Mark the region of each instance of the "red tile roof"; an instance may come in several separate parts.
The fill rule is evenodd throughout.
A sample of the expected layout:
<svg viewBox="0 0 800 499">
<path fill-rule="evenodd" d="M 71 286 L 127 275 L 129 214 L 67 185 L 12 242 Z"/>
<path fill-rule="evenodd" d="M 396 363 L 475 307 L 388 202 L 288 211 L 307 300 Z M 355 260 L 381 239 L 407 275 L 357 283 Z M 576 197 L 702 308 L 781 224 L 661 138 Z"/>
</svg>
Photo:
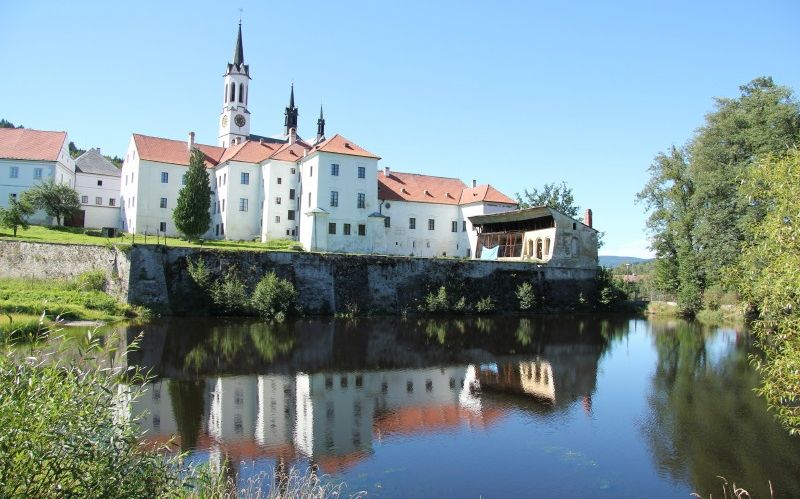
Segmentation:
<svg viewBox="0 0 800 499">
<path fill-rule="evenodd" d="M 274 143 L 261 143 L 254 141 L 245 141 L 245 142 L 228 147 L 220 158 L 219 163 L 223 163 L 230 160 L 248 163 L 261 163 L 275 153 L 283 145 Z"/>
<path fill-rule="evenodd" d="M 461 193 L 467 187 L 460 179 L 407 173 L 391 172 L 388 178 L 384 173 L 378 172 L 378 198 L 384 200 L 409 201 L 427 203 L 449 204 L 454 205 L 459 204 Z"/>
<path fill-rule="evenodd" d="M 516 205 L 516 201 L 505 195 L 490 185 L 484 185 L 469 189 L 460 179 L 396 172 L 390 172 L 389 176 L 378 172 L 378 197 L 382 200 L 409 201 L 413 202 L 447 204 L 451 205 L 466 204 L 477 202 L 491 202 L 504 203 Z"/>
<path fill-rule="evenodd" d="M 270 156 L 270 159 L 295 162 L 303 158 L 305 152 L 309 150 L 311 146 L 302 141 L 298 141 L 292 144 L 287 143 L 282 145 L 275 153 Z"/>
<path fill-rule="evenodd" d="M 486 184 L 470 188 L 465 188 L 461 195 L 460 204 L 467 204 L 477 202 L 491 202 L 517 205 L 518 204 L 516 200 L 510 198 L 490 185 Z"/>
<path fill-rule="evenodd" d="M 325 140 L 312 148 L 312 152 L 318 151 L 342 154 L 380 159 L 380 157 L 362 148 L 348 139 L 338 134 L 337 134 L 332 137 Z"/>
<path fill-rule="evenodd" d="M 56 161 L 67 137 L 66 132 L 11 128 L 0 128 L 0 158 L 10 159 Z"/>
<path fill-rule="evenodd" d="M 140 158 L 144 160 L 188 166 L 190 155 L 186 141 L 173 140 L 137 134 L 133 134 L 134 141 Z M 225 152 L 225 148 L 201 144 L 195 144 L 195 147 L 204 153 L 205 157 L 205 163 L 207 168 L 212 168 L 218 164 L 220 159 Z"/>
</svg>

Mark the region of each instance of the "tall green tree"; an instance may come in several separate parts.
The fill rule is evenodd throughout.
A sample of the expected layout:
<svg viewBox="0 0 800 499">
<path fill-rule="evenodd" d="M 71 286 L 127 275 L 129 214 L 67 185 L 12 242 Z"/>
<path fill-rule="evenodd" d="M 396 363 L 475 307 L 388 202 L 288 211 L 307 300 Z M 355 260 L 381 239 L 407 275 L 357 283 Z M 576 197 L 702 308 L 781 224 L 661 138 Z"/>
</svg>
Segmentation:
<svg viewBox="0 0 800 499">
<path fill-rule="evenodd" d="M 745 228 L 761 219 L 765 214 L 763 206 L 753 203 L 741 188 L 742 180 L 761 157 L 768 154 L 781 154 L 800 142 L 800 107 L 788 88 L 776 85 L 771 78 L 762 77 L 740 87 L 741 95 L 735 99 L 716 99 L 716 110 L 706 116 L 705 123 L 685 147 L 658 154 L 650 168 L 650 180 L 636 198 L 647 207 L 650 214 L 647 225 L 652 237 L 651 246 L 657 256 L 655 279 L 659 289 L 677 295 L 679 304 L 687 315 L 692 315 L 700 305 L 702 294 L 708 286 L 723 285 L 723 270 L 736 263 L 745 239 Z"/>
<path fill-rule="evenodd" d="M 720 282 L 722 269 L 735 263 L 745 236 L 745 227 L 759 220 L 764 214 L 763 210 L 752 204 L 740 188 L 742 181 L 759 160 L 769 154 L 785 154 L 789 148 L 800 144 L 800 107 L 789 88 L 776 85 L 770 77 L 760 77 L 740 87 L 741 96 L 736 99 L 717 99 L 715 111 L 706 116 L 706 122 L 691 145 L 691 174 L 696 189 L 690 204 L 698 216 L 693 231 L 696 242 L 696 254 L 709 285 Z"/>
<path fill-rule="evenodd" d="M 191 154 L 190 163 L 186 173 L 186 182 L 179 194 L 176 207 L 173 213 L 173 219 L 178 230 L 189 240 L 196 239 L 208 230 L 211 222 L 210 207 L 211 192 L 208 174 L 204 163 L 205 157 L 199 149 L 193 149 Z"/>
<path fill-rule="evenodd" d="M 515 195 L 520 208 L 525 208 L 539 206 L 548 206 L 578 220 L 582 220 L 578 216 L 579 207 L 575 205 L 572 190 L 564 181 L 559 184 L 555 183 L 545 184 L 542 189 L 534 188 L 530 191 L 526 188 L 522 194 L 516 193 Z"/>
<path fill-rule="evenodd" d="M 45 211 L 47 215 L 56 218 L 57 225 L 62 225 L 64 219 L 77 213 L 80 209 L 80 201 L 78 192 L 69 185 L 60 183 L 56 183 L 51 179 L 35 185 L 22 195 L 22 200 L 36 209 L 40 209 Z"/>
<path fill-rule="evenodd" d="M 17 231 L 19 227 L 26 229 L 30 226 L 26 218 L 34 213 L 33 207 L 24 199 L 17 200 L 14 196 L 9 195 L 9 205 L 5 208 L 0 208 L 0 226 L 12 229 L 14 238 L 17 236 Z"/>
</svg>

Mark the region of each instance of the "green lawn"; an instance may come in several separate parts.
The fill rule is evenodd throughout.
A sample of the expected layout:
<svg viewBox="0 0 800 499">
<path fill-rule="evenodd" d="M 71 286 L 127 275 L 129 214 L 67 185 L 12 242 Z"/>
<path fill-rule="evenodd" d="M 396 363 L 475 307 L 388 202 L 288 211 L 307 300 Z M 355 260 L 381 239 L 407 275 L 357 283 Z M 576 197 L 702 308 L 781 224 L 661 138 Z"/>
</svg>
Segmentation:
<svg viewBox="0 0 800 499">
<path fill-rule="evenodd" d="M 0 229 L 0 240 L 19 240 L 36 242 L 93 245 L 114 244 L 130 244 L 134 242 L 138 244 L 165 244 L 169 246 L 204 248 L 214 248 L 234 250 L 244 250 L 299 251 L 303 249 L 298 242 L 288 239 L 276 239 L 265 243 L 250 241 L 206 241 L 201 244 L 188 242 L 182 239 L 170 237 L 165 238 L 148 235 L 146 239 L 143 235 L 137 234 L 135 238 L 128 234 L 124 234 L 120 237 L 108 238 L 101 236 L 99 230 L 77 228 L 33 226 L 26 230 L 19 229 L 15 239 L 10 229 Z"/>
</svg>

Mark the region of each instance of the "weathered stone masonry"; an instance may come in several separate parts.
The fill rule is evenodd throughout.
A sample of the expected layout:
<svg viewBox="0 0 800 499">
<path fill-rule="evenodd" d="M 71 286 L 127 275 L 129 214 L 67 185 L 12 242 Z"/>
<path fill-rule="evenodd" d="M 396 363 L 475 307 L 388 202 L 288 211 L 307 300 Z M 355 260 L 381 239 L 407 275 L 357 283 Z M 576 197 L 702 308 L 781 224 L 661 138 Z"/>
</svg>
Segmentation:
<svg viewBox="0 0 800 499">
<path fill-rule="evenodd" d="M 471 304 L 486 296 L 493 297 L 499 311 L 516 310 L 515 290 L 520 283 L 528 281 L 536 284 L 546 303 L 554 305 L 576 303 L 581 292 L 587 297 L 592 293 L 594 270 L 539 266 L 529 263 L 310 253 L 238 251 L 139 245 L 128 247 L 71 245 L 7 241 L 0 241 L 0 276 L 26 278 L 70 278 L 88 270 L 99 269 L 107 274 L 109 282 L 109 293 L 128 303 L 147 306 L 165 314 L 200 315 L 207 313 L 200 305 L 198 290 L 187 270 L 187 260 L 201 259 L 216 278 L 223 278 L 232 267 L 251 290 L 265 273 L 272 272 L 293 282 L 299 292 L 300 304 L 308 314 L 332 314 L 356 306 L 361 312 L 390 313 L 415 310 L 426 294 L 445 285 L 451 298 L 463 297 Z"/>
</svg>

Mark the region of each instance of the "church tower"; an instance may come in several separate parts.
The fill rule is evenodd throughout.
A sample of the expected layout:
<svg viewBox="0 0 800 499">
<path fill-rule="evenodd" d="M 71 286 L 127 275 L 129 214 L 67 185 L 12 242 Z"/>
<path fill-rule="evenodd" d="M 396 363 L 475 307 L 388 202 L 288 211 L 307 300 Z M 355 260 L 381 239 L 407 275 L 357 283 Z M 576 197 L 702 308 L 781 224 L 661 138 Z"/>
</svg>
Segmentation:
<svg viewBox="0 0 800 499">
<path fill-rule="evenodd" d="M 240 21 L 235 49 L 232 63 L 227 64 L 227 70 L 224 76 L 224 90 L 223 107 L 220 117 L 219 124 L 218 145 L 222 147 L 228 147 L 237 141 L 246 141 L 250 134 L 250 113 L 247 108 L 247 103 L 249 95 L 249 66 L 244 63 L 244 57 L 242 39 L 241 21 Z"/>
</svg>

